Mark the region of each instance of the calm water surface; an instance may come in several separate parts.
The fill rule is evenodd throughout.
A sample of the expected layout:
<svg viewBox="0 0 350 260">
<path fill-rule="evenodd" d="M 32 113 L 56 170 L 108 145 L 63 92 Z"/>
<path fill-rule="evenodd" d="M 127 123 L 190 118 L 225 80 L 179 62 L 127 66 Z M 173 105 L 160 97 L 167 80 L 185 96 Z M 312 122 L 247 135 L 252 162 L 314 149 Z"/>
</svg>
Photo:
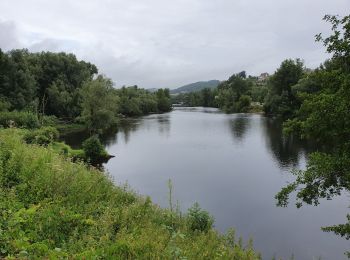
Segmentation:
<svg viewBox="0 0 350 260">
<path fill-rule="evenodd" d="M 344 223 L 348 212 L 349 196 L 345 195 L 331 201 L 322 201 L 319 207 L 305 206 L 298 210 L 292 202 L 288 208 L 276 208 L 274 196 L 287 182 L 294 179 L 290 172 L 294 168 L 303 168 L 308 154 L 314 148 L 304 142 L 282 138 L 280 123 L 258 114 L 224 114 L 215 109 L 203 108 L 179 108 L 170 113 L 158 115 L 152 115 L 127 121 L 118 132 L 106 136 L 104 142 L 109 153 L 117 156 L 104 165 L 118 184 L 128 183 L 131 188 L 144 195 L 149 195 L 154 202 L 164 207 L 168 207 L 168 194 L 167 181 L 171 179 L 174 186 L 174 199 L 178 201 L 184 211 L 195 202 L 199 202 L 201 207 L 209 211 L 215 218 L 215 227 L 223 232 L 233 226 L 238 234 L 246 240 L 253 237 L 255 249 L 262 253 L 263 259 L 279 258 L 288 259 L 293 255 L 297 259 L 346 259 L 343 253 L 349 249 L 349 241 L 330 233 L 320 231 L 321 226 Z"/>
</svg>

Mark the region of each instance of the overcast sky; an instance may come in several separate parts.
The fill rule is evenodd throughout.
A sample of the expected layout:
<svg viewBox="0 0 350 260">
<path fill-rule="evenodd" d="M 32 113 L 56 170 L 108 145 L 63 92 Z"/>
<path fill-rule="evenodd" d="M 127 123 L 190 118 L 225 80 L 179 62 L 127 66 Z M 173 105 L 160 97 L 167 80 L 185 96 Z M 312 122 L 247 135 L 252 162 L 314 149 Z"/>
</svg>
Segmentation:
<svg viewBox="0 0 350 260">
<path fill-rule="evenodd" d="M 321 32 L 329 32 L 329 26 L 321 18 L 326 14 L 335 14 L 344 15 L 350 12 L 350 0 L 138 0 L 28 0 L 0 0 L 0 46 L 4 51 L 16 48 L 27 48 L 31 51 L 59 51 L 72 52 L 79 58 L 96 64 L 100 72 L 113 79 L 116 85 L 138 85 L 145 88 L 160 87 L 174 88 L 192 82 L 213 79 L 224 80 L 234 73 L 245 70 L 252 75 L 257 75 L 263 72 L 273 73 L 284 58 L 303 58 L 308 67 L 317 67 L 327 56 L 322 45 L 314 42 L 314 34 Z"/>
</svg>

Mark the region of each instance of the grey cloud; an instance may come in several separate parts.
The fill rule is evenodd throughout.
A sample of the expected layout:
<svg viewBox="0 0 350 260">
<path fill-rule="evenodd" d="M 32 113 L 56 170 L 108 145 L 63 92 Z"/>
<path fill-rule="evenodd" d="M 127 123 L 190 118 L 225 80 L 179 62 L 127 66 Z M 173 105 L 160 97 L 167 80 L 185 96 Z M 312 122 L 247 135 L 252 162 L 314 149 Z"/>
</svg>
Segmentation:
<svg viewBox="0 0 350 260">
<path fill-rule="evenodd" d="M 48 51 L 58 51 L 60 50 L 60 46 L 59 42 L 52 39 L 46 39 L 42 40 L 33 44 L 29 47 L 29 50 L 33 52 Z"/>
<path fill-rule="evenodd" d="M 73 41 L 69 40 L 55 39 L 49 38 L 45 38 L 43 39 L 38 41 L 31 44 L 28 48 L 31 52 L 38 52 L 45 51 L 58 52 L 62 51 L 69 52 L 74 52 L 78 47 L 79 49 L 79 44 Z"/>
<path fill-rule="evenodd" d="M 20 45 L 18 39 L 16 26 L 14 22 L 10 21 L 1 21 L 1 18 L 0 21 L 0 48 L 5 51 L 12 50 L 10 49 L 18 48 Z"/>
<path fill-rule="evenodd" d="M 112 78 L 118 86 L 136 84 L 143 87 L 174 87 L 194 81 L 213 79 L 226 79 L 233 73 L 243 70 L 250 74 L 258 74 L 262 72 L 273 72 L 284 58 L 301 58 L 305 60 L 307 66 L 312 67 L 318 66 L 327 56 L 322 45 L 314 42 L 314 35 L 319 32 L 327 33 L 329 26 L 322 21 L 323 15 L 327 13 L 344 15 L 350 6 L 349 0 L 286 0 L 282 1 L 272 0 L 176 0 L 172 1 L 156 0 L 131 1 L 113 0 L 88 0 L 84 1 L 56 0 L 49 1 L 39 0 L 1 0 L 2 20 L 14 21 L 20 28 L 20 46 L 36 50 L 67 51 L 75 53 L 78 57 L 95 63 L 103 73 Z"/>
</svg>

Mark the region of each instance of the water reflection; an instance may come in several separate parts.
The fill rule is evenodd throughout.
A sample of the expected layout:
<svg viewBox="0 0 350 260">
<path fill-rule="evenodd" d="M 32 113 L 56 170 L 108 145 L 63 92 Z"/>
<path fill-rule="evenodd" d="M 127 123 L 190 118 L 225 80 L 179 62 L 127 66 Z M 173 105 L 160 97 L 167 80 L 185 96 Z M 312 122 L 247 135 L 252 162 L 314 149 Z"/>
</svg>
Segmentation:
<svg viewBox="0 0 350 260">
<path fill-rule="evenodd" d="M 157 118 L 158 128 L 159 134 L 164 136 L 168 138 L 170 137 L 170 116 L 167 112 L 167 114 L 163 114 L 158 116 Z"/>
<path fill-rule="evenodd" d="M 119 122 L 118 127 L 114 127 L 109 129 L 100 135 L 100 140 L 105 146 L 109 146 L 118 143 L 119 138 L 122 136 L 124 143 L 128 143 L 130 140 L 130 136 L 132 132 L 136 132 L 140 126 L 140 122 L 143 122 L 139 119 L 132 119 L 124 120 L 124 119 Z M 88 130 L 73 132 L 61 136 L 60 139 L 73 148 L 77 149 L 81 148 L 82 142 L 91 136 Z"/>
<path fill-rule="evenodd" d="M 263 134 L 263 138 L 267 149 L 273 158 L 278 164 L 280 168 L 291 168 L 300 166 L 300 160 L 306 158 L 309 153 L 316 150 L 316 146 L 311 142 L 303 141 L 295 137 L 287 137 L 283 135 L 282 126 L 282 122 L 276 119 L 265 117 L 261 115 L 243 114 L 234 114 L 232 115 L 223 115 L 227 117 L 227 123 L 234 142 L 241 144 L 246 141 L 246 138 L 250 138 L 248 134 L 251 129 L 261 128 L 259 131 Z M 166 114 L 150 115 L 142 118 L 126 119 L 121 120 L 117 128 L 111 129 L 100 136 L 102 143 L 106 146 L 111 146 L 122 141 L 127 145 L 130 141 L 132 134 L 142 129 L 146 131 L 151 131 L 155 127 L 158 131 L 159 135 L 168 138 L 171 136 L 171 112 Z M 65 142 L 74 148 L 80 148 L 83 141 L 89 137 L 89 133 L 85 131 L 83 132 L 69 133 L 71 134 L 61 137 Z M 196 112 L 221 114 L 217 109 L 209 108 L 202 108 L 199 112 L 197 108 L 176 108 L 182 112 Z"/>
<path fill-rule="evenodd" d="M 275 119 L 266 117 L 262 115 L 250 114 L 234 114 L 232 115 L 228 115 L 227 123 L 234 141 L 236 143 L 240 145 L 247 142 L 249 138 L 252 138 L 249 133 L 251 131 L 257 131 L 262 133 L 266 148 L 280 168 L 292 169 L 300 166 L 301 161 L 305 161 L 309 153 L 317 149 L 316 145 L 309 141 L 301 140 L 295 136 L 286 137 L 283 133 L 282 121 Z"/>
<path fill-rule="evenodd" d="M 130 140 L 131 135 L 132 133 L 137 131 L 141 125 L 142 123 L 143 122 L 139 119 L 133 119 L 131 120 L 125 120 L 121 121 L 118 127 L 116 132 L 112 133 L 111 132 L 110 139 L 108 140 L 104 139 L 104 141 L 108 141 L 108 145 L 112 145 L 116 143 L 118 143 L 118 137 L 124 138 L 123 139 L 124 143 L 127 144 Z"/>
<path fill-rule="evenodd" d="M 260 122 L 262 127 L 267 149 L 273 157 L 276 162 L 278 162 L 280 168 L 292 168 L 300 166 L 300 160 L 305 158 L 308 154 L 317 148 L 310 142 L 303 141 L 295 136 L 288 136 L 283 135 L 283 127 L 281 121 L 273 118 L 262 117 Z"/>
<path fill-rule="evenodd" d="M 129 143 L 132 133 L 136 132 L 140 129 L 151 131 L 152 128 L 157 127 L 159 134 L 166 137 L 170 137 L 170 115 L 168 112 L 167 114 L 155 115 L 146 116 L 141 118 L 122 119 L 119 123 L 117 127 L 112 128 L 104 132 L 100 137 L 101 142 L 106 146 L 110 146 L 116 144 L 122 140 L 125 144 Z M 81 131 L 77 132 L 72 132 L 68 134 L 61 136 L 61 140 L 68 144 L 73 148 L 80 148 L 83 141 L 87 139 L 90 135 L 88 131 Z"/>
<path fill-rule="evenodd" d="M 229 123 L 230 129 L 234 139 L 235 140 L 239 141 L 237 142 L 242 142 L 243 140 L 246 136 L 248 130 L 249 130 L 251 122 L 251 118 L 247 115 L 243 114 L 237 114 L 233 116 L 235 117 L 231 119 L 230 118 Z"/>
<path fill-rule="evenodd" d="M 74 132 L 70 132 L 63 135 L 60 135 L 60 141 L 63 141 L 70 146 L 75 149 L 80 149 L 83 141 L 87 139 L 90 135 L 88 131 L 76 131 Z"/>
<path fill-rule="evenodd" d="M 162 114 L 156 114 L 142 117 L 142 118 L 133 119 L 132 124 L 126 120 L 119 125 L 120 132 L 127 136 L 126 139 L 128 143 L 130 136 L 130 134 L 133 132 L 138 130 L 151 131 L 155 128 L 157 128 L 159 135 L 166 137 L 170 137 L 170 113 L 166 113 Z"/>
</svg>

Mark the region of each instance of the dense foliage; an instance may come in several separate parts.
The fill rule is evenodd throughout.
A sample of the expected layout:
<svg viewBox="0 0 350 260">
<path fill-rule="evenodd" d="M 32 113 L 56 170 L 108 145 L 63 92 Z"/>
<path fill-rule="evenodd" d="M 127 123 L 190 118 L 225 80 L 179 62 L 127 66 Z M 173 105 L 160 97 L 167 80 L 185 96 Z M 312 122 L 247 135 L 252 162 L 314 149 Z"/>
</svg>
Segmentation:
<svg viewBox="0 0 350 260">
<path fill-rule="evenodd" d="M 26 50 L 14 50 L 4 54 L 0 49 L 0 97 L 2 101 L 8 103 L 11 110 L 20 110 L 27 109 L 35 111 L 40 111 L 42 114 L 55 115 L 59 117 L 74 117 L 80 115 L 80 95 L 79 91 L 85 81 L 90 80 L 97 72 L 96 66 L 83 61 L 78 61 L 73 54 L 44 52 L 38 53 L 30 53 Z"/>
<path fill-rule="evenodd" d="M 31 131 L 28 131 L 24 136 L 24 141 L 29 144 L 36 144 L 45 146 L 51 144 L 56 141 L 58 140 L 59 134 L 58 130 L 56 128 L 52 127 L 45 127 Z"/>
<path fill-rule="evenodd" d="M 333 57 L 303 79 L 298 82 L 294 87 L 296 95 L 301 102 L 300 106 L 293 117 L 285 123 L 286 133 L 297 133 L 303 138 L 312 138 L 327 147 L 327 152 L 318 152 L 311 155 L 308 161 L 306 171 L 295 171 L 296 180 L 283 189 L 276 197 L 280 206 L 287 206 L 290 192 L 297 191 L 297 206 L 299 207 L 304 203 L 317 205 L 322 198 L 330 199 L 334 196 L 340 195 L 343 190 L 350 191 L 350 85 L 350 15 L 342 18 L 327 15 L 324 19 L 332 24 L 333 34 L 327 38 L 317 35 L 317 40 L 323 42 L 329 53 L 333 54 Z M 323 229 L 326 231 L 332 231 L 350 239 L 350 220 L 348 215 L 347 223 Z"/>
<path fill-rule="evenodd" d="M 82 149 L 83 149 L 86 160 L 94 164 L 97 163 L 102 159 L 108 156 L 107 152 L 106 152 L 104 147 L 97 136 L 92 136 L 86 140 L 82 143 Z"/>
<path fill-rule="evenodd" d="M 218 87 L 218 96 L 217 100 L 219 108 L 220 108 L 226 112 L 230 113 L 235 112 L 248 112 L 250 107 L 251 98 L 248 94 L 252 86 L 252 82 L 246 78 L 246 74 L 244 70 L 242 72 L 232 75 L 227 81 L 223 81 Z"/>
<path fill-rule="evenodd" d="M 118 111 L 119 99 L 113 87 L 113 83 L 108 79 L 98 76 L 96 80 L 89 81 L 85 83 L 82 89 L 82 112 L 81 112 L 83 120 L 87 125 L 88 129 L 93 130 L 104 130 L 109 128 L 116 123 Z"/>
<path fill-rule="evenodd" d="M 37 53 L 31 53 L 26 50 L 15 50 L 5 53 L 0 50 L 0 125 L 6 126 L 11 119 L 20 127 L 27 127 L 27 123 L 23 122 L 26 114 L 5 114 L 1 112 L 24 111 L 30 112 L 41 122 L 45 115 L 54 116 L 62 120 L 69 121 L 75 120 L 85 123 L 92 132 L 101 131 L 116 123 L 118 114 L 126 116 L 133 116 L 161 112 L 167 112 L 171 110 L 169 90 L 159 89 L 155 94 L 136 87 L 124 87 L 120 90 L 115 89 L 111 80 L 97 74 L 97 69 L 95 65 L 84 61 L 79 61 L 73 54 L 45 52 Z"/>
<path fill-rule="evenodd" d="M 298 82 L 303 76 L 304 67 L 303 62 L 298 59 L 294 60 L 288 59 L 282 62 L 282 63 L 275 73 L 270 78 L 268 84 L 268 92 L 265 101 L 264 106 L 264 110 L 266 114 L 282 116 L 280 117 L 285 118 L 291 117 L 296 109 L 298 108 L 299 104 L 294 92 L 292 90 L 292 86 L 298 83 Z"/>
<path fill-rule="evenodd" d="M 239 112 L 253 112 L 261 110 L 261 105 L 266 95 L 267 91 L 266 82 L 258 82 L 258 78 L 250 76 L 247 79 L 246 74 L 243 70 L 242 72 L 233 75 L 226 81 L 220 83 L 217 88 L 206 88 L 199 91 L 187 93 L 183 93 L 172 95 L 171 99 L 173 104 L 193 107 L 197 106 L 210 107 L 217 107 L 228 113 Z"/>
<path fill-rule="evenodd" d="M 201 209 L 198 203 L 196 203 L 190 208 L 189 209 L 188 220 L 189 226 L 192 231 L 198 231 L 207 232 L 212 228 L 214 221 L 213 217 L 210 216 L 207 211 Z"/>
<path fill-rule="evenodd" d="M 0 126 L 5 127 L 13 127 L 24 128 L 33 129 L 39 127 L 40 125 L 39 121 L 38 116 L 32 113 L 23 111 L 24 112 L 19 112 L 13 111 L 11 112 L 0 112 Z"/>
<path fill-rule="evenodd" d="M 245 247 L 236 241 L 232 232 L 225 235 L 220 235 L 206 224 L 206 214 L 201 210 L 192 210 L 184 216 L 171 210 L 162 209 L 151 203 L 150 199 L 140 197 L 123 187 L 117 187 L 104 173 L 80 163 L 73 163 L 57 153 L 51 146 L 46 147 L 24 144 L 21 135 L 22 131 L 15 129 L 0 130 L 0 258 L 11 259 L 164 259 L 255 259 L 259 258 L 250 246 Z M 196 225 L 191 227 L 191 223 L 199 223 L 198 229 Z"/>
<path fill-rule="evenodd" d="M 218 107 L 216 99 L 218 92 L 217 88 L 212 89 L 206 88 L 200 91 L 187 93 L 183 93 L 174 95 L 171 96 L 171 100 L 173 104 L 184 106 L 194 107 L 198 106 L 209 107 Z"/>
</svg>

